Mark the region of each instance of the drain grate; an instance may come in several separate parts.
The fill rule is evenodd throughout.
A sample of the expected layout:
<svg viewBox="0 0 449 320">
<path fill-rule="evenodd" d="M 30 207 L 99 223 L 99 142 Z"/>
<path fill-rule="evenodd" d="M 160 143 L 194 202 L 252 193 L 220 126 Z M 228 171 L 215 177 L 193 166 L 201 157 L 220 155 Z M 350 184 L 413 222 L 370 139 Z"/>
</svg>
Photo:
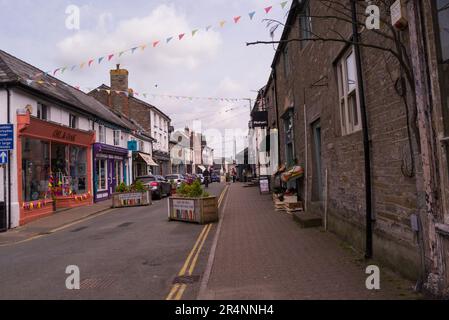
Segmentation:
<svg viewBox="0 0 449 320">
<path fill-rule="evenodd" d="M 200 277 L 199 275 L 193 275 L 191 276 L 179 276 L 174 279 L 173 284 L 190 284 L 195 283 L 199 281 Z"/>
<path fill-rule="evenodd" d="M 105 289 L 109 288 L 114 284 L 115 280 L 115 279 L 111 277 L 109 278 L 89 278 L 85 279 L 81 282 L 80 287 L 82 289 Z"/>
<path fill-rule="evenodd" d="M 88 228 L 89 227 L 80 227 L 71 231 L 73 233 L 79 232 Z"/>
<path fill-rule="evenodd" d="M 118 228 L 128 227 L 129 226 L 133 224 L 132 222 L 128 222 L 124 223 L 118 226 Z"/>
</svg>

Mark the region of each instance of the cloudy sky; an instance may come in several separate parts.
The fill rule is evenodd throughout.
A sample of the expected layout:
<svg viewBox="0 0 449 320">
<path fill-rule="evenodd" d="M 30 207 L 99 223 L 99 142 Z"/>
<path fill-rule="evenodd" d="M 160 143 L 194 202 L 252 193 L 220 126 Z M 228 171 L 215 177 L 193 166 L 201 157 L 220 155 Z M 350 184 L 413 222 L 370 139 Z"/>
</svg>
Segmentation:
<svg viewBox="0 0 449 320">
<path fill-rule="evenodd" d="M 255 98 L 255 91 L 264 86 L 268 78 L 275 49 L 269 45 L 247 47 L 246 42 L 258 40 L 270 40 L 269 32 L 263 19 L 269 18 L 284 21 L 291 1 L 282 9 L 280 3 L 285 0 L 201 0 L 191 1 L 171 0 L 96 1 L 78 0 L 22 0 L 18 1 L 0 0 L 0 48 L 46 71 L 68 66 L 69 70 L 55 75 L 63 81 L 83 89 L 94 88 L 103 83 L 109 85 L 109 70 L 119 63 L 130 72 L 130 87 L 141 93 L 200 97 Z M 146 100 L 156 106 L 169 115 L 175 128 L 191 127 L 194 119 L 201 119 L 203 130 L 246 129 L 249 118 L 249 101 L 230 102 L 222 101 L 174 99 L 150 96 Z M 71 4 L 80 8 L 80 30 L 71 30 L 66 27 L 67 9 Z M 100 65 L 96 59 L 90 67 L 76 68 L 72 73 L 71 66 L 106 56 Z M 117 52 L 147 44 L 147 49 L 124 53 L 119 59 Z M 232 19 L 237 16 L 243 16 L 236 25 Z M 247 13 L 256 11 L 252 22 Z M 109 62 L 107 56 L 115 52 L 115 57 Z M 155 49 L 151 45 L 154 41 L 161 41 Z M 227 144 L 226 152 L 232 151 L 232 144 Z M 264 8 L 274 6 L 268 15 Z M 185 37 L 179 42 L 178 35 L 183 33 Z M 197 33 L 192 38 L 192 31 L 197 29 Z M 220 21 L 227 21 L 224 25 L 220 27 Z M 175 37 L 167 44 L 168 37 Z M 206 32 L 207 25 L 212 27 Z"/>
</svg>

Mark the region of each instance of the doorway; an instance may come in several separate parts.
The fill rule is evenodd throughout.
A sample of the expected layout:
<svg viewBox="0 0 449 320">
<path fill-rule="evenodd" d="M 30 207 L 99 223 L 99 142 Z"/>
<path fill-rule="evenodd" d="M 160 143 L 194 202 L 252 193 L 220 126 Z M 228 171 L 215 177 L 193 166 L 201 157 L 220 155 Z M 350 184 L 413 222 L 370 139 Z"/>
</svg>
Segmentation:
<svg viewBox="0 0 449 320">
<path fill-rule="evenodd" d="M 312 201 L 323 201 L 323 193 L 322 170 L 322 159 L 321 155 L 322 151 L 322 144 L 321 127 L 320 120 L 316 120 L 312 125 L 312 140 L 313 138 L 312 144 L 313 148 L 312 157 L 312 164 L 313 168 L 312 175 L 313 173 L 312 186 Z"/>
</svg>

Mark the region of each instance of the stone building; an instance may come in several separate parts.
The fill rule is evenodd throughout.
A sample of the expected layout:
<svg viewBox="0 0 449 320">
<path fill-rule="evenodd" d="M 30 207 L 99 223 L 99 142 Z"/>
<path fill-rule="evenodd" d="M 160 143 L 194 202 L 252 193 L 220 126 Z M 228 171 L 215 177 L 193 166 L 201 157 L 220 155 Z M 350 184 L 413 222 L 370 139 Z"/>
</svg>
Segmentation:
<svg viewBox="0 0 449 320">
<path fill-rule="evenodd" d="M 269 114 L 269 130 L 279 133 L 278 150 L 279 160 L 287 169 L 295 165 L 304 166 L 305 174 L 298 185 L 300 196 L 305 204 L 305 213 L 299 214 L 321 217 L 329 229 L 371 257 L 409 277 L 435 294 L 444 294 L 449 282 L 447 269 L 448 195 L 447 129 L 448 55 L 448 0 L 432 1 L 389 1 L 401 5 L 409 20 L 408 26 L 394 32 L 397 38 L 386 38 L 393 27 L 384 22 L 379 30 L 359 29 L 360 47 L 361 70 L 357 66 L 357 53 L 353 38 L 353 25 L 351 21 L 351 1 L 346 1 L 346 12 L 334 10 L 320 1 L 293 1 L 272 65 L 272 70 L 264 92 L 265 104 Z M 390 7 L 379 7 L 384 21 L 390 22 Z M 398 44 L 403 55 L 399 59 L 391 53 Z M 365 10 L 364 3 L 356 7 L 361 15 Z M 296 188 L 293 183 L 286 187 Z"/>
</svg>

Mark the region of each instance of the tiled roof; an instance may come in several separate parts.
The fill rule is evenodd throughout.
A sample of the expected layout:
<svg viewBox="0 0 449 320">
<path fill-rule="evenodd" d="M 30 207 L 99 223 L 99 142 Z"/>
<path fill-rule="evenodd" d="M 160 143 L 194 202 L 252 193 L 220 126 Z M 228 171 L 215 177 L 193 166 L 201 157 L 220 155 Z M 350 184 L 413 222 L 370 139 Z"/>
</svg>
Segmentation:
<svg viewBox="0 0 449 320">
<path fill-rule="evenodd" d="M 107 107 L 92 97 L 77 89 L 49 75 L 36 78 L 37 74 L 44 74 L 44 72 L 33 66 L 1 50 L 0 51 L 0 84 L 5 83 L 17 83 L 22 86 L 31 88 L 45 95 L 59 100 L 69 105 L 74 108 L 115 125 L 132 130 L 137 130 L 136 126 L 127 119 L 114 113 Z M 39 84 L 35 82 L 29 83 L 26 81 L 30 79 L 42 79 L 45 83 Z"/>
</svg>

